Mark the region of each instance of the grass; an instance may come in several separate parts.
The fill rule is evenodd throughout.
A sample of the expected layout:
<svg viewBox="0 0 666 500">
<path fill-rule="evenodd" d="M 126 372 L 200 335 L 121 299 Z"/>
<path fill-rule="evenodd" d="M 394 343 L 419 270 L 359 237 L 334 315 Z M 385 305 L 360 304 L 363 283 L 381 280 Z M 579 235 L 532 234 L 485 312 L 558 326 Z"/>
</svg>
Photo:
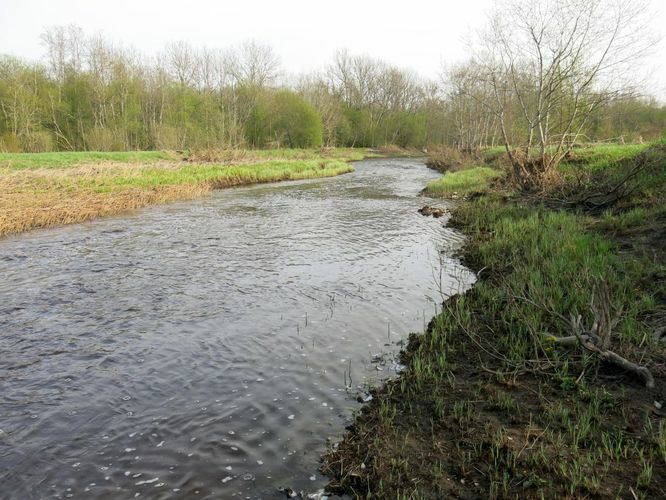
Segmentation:
<svg viewBox="0 0 666 500">
<path fill-rule="evenodd" d="M 85 164 L 104 162 L 124 163 L 133 164 L 153 163 L 162 160 L 170 160 L 175 159 L 175 154 L 163 151 L 138 151 L 134 152 L 63 152 L 41 153 L 0 153 L 0 169 L 18 170 L 31 169 L 65 168 Z"/>
<path fill-rule="evenodd" d="M 353 427 L 341 443 L 324 457 L 323 470 L 331 476 L 330 490 L 362 497 L 465 498 L 660 498 L 666 496 L 666 423 L 653 403 L 664 400 L 666 346 L 655 341 L 651 332 L 666 319 L 666 257 L 663 244 L 666 233 L 665 190 L 666 148 L 661 143 L 650 147 L 607 146 L 577 152 L 577 175 L 536 200 L 516 193 L 491 193 L 460 204 L 452 221 L 469 236 L 463 261 L 480 272 L 478 281 L 469 292 L 448 300 L 422 336 L 412 335 L 402 361 L 408 367 L 400 377 L 375 390 L 373 400 L 356 415 Z M 611 349 L 627 358 L 650 367 L 656 380 L 657 389 L 647 390 L 641 380 L 577 348 L 558 347 L 549 338 L 570 335 L 569 315 L 581 315 L 584 326 L 594 322 L 589 300 L 601 277 L 606 281 L 614 308 L 623 311 L 613 333 Z M 632 193 L 598 213 L 572 202 L 594 187 L 586 183 L 588 174 L 605 188 L 647 158 L 651 160 L 646 169 L 630 180 Z M 570 196 L 556 209 L 550 205 L 553 196 Z"/>
<path fill-rule="evenodd" d="M 585 164 L 585 171 L 603 171 L 620 161 L 633 158 L 640 153 L 646 150 L 649 146 L 646 144 L 628 144 L 624 145 L 614 144 L 605 144 L 587 148 L 576 149 L 574 155 L 574 164 Z M 566 163 L 562 168 L 567 169 Z"/>
<path fill-rule="evenodd" d="M 85 221 L 149 205 L 205 195 L 215 189 L 258 183 L 332 176 L 352 171 L 353 167 L 347 162 L 376 154 L 365 150 L 347 149 L 312 150 L 210 151 L 186 153 L 164 152 L 132 152 L 108 153 L 92 152 L 28 154 L 0 154 L 0 236 L 51 226 Z"/>
<path fill-rule="evenodd" d="M 440 197 L 456 195 L 462 196 L 474 192 L 482 191 L 487 189 L 491 181 L 503 175 L 500 171 L 487 167 L 475 167 L 467 169 L 451 172 L 447 172 L 439 179 L 428 183 L 424 191 L 424 194 L 435 197 Z"/>
<path fill-rule="evenodd" d="M 382 156 L 371 150 L 355 148 L 330 148 L 328 149 L 284 149 L 262 150 L 255 150 L 251 152 L 252 156 L 259 158 L 270 159 L 300 159 L 304 160 L 311 159 L 318 159 L 324 157 L 334 157 L 348 161 L 358 161 L 367 158 L 374 158 Z"/>
</svg>

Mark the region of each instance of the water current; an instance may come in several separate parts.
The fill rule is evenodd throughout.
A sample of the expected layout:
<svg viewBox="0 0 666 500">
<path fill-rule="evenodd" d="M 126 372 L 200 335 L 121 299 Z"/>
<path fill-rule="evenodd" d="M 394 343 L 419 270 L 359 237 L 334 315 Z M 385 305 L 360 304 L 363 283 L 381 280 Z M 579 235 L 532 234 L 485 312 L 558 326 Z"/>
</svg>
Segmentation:
<svg viewBox="0 0 666 500">
<path fill-rule="evenodd" d="M 426 202 L 417 195 L 426 182 L 439 176 L 415 159 L 359 161 L 354 173 L 333 178 L 221 190 L 206 198 L 149 208 L 131 214 L 48 230 L 36 231 L 0 240 L 0 499 L 65 498 L 284 498 L 278 487 L 315 492 L 327 483 L 316 469 L 328 438 L 340 438 L 367 386 L 394 375 L 401 367 L 392 360 L 409 333 L 422 331 L 443 298 L 464 288 L 474 277 L 451 256 L 462 238 L 439 219 L 421 216 L 416 210 Z"/>
</svg>

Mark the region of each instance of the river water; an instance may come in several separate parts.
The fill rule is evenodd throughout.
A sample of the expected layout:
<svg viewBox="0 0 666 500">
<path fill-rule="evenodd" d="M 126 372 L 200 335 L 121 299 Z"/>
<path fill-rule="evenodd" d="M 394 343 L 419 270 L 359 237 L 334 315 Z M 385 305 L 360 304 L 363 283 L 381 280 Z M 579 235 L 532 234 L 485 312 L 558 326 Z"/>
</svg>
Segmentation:
<svg viewBox="0 0 666 500">
<path fill-rule="evenodd" d="M 0 499 L 65 498 L 280 498 L 279 486 L 314 492 L 327 484 L 316 468 L 328 437 L 339 437 L 352 416 L 359 391 L 400 370 L 391 359 L 410 331 L 422 331 L 443 296 L 460 291 L 474 277 L 449 256 L 462 239 L 439 220 L 420 216 L 418 190 L 437 175 L 417 160 L 367 160 L 356 164 L 354 173 L 334 178 L 216 191 L 211 197 L 141 210 L 133 214 L 0 239 Z"/>
</svg>

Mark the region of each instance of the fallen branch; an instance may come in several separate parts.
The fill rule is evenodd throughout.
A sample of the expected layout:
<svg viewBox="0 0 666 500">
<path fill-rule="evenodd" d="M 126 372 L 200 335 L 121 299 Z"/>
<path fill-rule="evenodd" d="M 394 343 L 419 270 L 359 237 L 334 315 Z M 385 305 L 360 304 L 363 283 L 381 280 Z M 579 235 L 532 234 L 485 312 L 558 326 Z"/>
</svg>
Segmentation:
<svg viewBox="0 0 666 500">
<path fill-rule="evenodd" d="M 569 347 L 579 345 L 585 349 L 596 354 L 603 360 L 616 365 L 627 371 L 632 372 L 644 380 L 646 387 L 651 389 L 655 387 L 654 379 L 649 369 L 646 367 L 632 362 L 614 352 L 607 349 L 600 349 L 594 342 L 597 337 L 587 333 L 564 337 L 559 337 L 547 336 L 547 339 L 557 344 Z"/>
<path fill-rule="evenodd" d="M 650 371 L 647 367 L 632 362 L 609 349 L 612 342 L 612 334 L 621 317 L 622 308 L 613 307 L 607 282 L 601 279 L 595 279 L 590 306 L 594 319 L 593 326 L 587 329 L 582 326 L 582 315 L 572 315 L 569 320 L 559 313 L 552 311 L 554 315 L 567 323 L 574 335 L 563 337 L 546 336 L 546 339 L 563 346 L 574 346 L 579 345 L 586 350 L 595 354 L 602 360 L 618 366 L 626 371 L 633 373 L 643 379 L 647 388 L 651 389 L 655 387 L 655 381 Z M 523 298 L 529 302 L 536 305 L 533 301 Z"/>
</svg>

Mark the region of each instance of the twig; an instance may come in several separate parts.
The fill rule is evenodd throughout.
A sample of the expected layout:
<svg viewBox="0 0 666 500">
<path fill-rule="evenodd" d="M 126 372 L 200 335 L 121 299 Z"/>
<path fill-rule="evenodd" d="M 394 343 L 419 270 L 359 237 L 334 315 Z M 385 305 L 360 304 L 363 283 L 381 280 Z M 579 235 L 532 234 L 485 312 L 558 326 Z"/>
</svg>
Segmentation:
<svg viewBox="0 0 666 500">
<path fill-rule="evenodd" d="M 560 345 L 567 346 L 579 345 L 586 350 L 595 354 L 604 361 L 614 364 L 627 371 L 634 373 L 644 380 L 646 387 L 650 389 L 655 388 L 655 381 L 649 369 L 645 366 L 634 363 L 614 352 L 609 349 L 612 338 L 612 333 L 621 318 L 622 308 L 617 308 L 613 306 L 608 285 L 604 279 L 595 279 L 590 302 L 590 308 L 594 317 L 593 326 L 589 329 L 583 328 L 581 315 L 572 315 L 568 320 L 561 314 L 535 302 L 525 297 L 515 297 L 542 309 L 557 317 L 568 325 L 574 335 L 563 337 L 556 337 L 549 335 L 541 334 L 546 338 Z"/>
</svg>

